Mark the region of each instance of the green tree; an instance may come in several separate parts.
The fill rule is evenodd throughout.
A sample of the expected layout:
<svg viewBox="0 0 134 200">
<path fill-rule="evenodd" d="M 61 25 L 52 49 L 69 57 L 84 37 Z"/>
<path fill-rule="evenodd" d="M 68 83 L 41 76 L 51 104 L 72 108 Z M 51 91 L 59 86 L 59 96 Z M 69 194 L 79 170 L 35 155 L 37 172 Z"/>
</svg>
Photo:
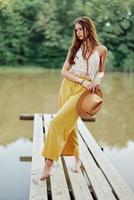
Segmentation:
<svg viewBox="0 0 134 200">
<path fill-rule="evenodd" d="M 134 28 L 134 4 L 133 0 L 128 0 L 127 2 L 120 0 L 73 0 L 31 0 L 0 0 L 0 64 L 12 65 L 19 64 L 35 64 L 50 68 L 55 67 L 60 67 L 62 66 L 66 56 L 68 48 L 71 44 L 75 18 L 86 15 L 91 17 L 95 23 L 99 39 L 102 44 L 106 45 L 109 51 L 107 66 L 108 70 L 115 70 L 134 71 L 133 62 L 134 40 L 133 36 Z"/>
</svg>

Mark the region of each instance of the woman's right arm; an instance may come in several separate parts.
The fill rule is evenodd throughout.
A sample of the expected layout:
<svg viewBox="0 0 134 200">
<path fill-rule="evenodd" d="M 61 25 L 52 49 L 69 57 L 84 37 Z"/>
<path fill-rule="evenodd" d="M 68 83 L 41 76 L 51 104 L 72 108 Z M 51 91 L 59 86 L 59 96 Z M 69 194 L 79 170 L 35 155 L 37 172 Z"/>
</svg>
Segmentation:
<svg viewBox="0 0 134 200">
<path fill-rule="evenodd" d="M 69 60 L 70 50 L 68 50 L 68 53 L 65 61 L 63 67 L 61 71 L 61 75 L 67 79 L 78 83 L 81 83 L 83 79 L 76 76 L 70 72 L 69 71 L 70 67 L 71 69 L 71 65 L 69 63 L 68 58 Z"/>
<path fill-rule="evenodd" d="M 92 89 L 92 85 L 89 81 L 85 80 L 84 80 L 81 78 L 76 76 L 70 72 L 68 71 L 71 67 L 68 60 L 69 60 L 70 50 L 69 50 L 65 61 L 63 67 L 61 71 L 61 75 L 67 79 L 78 83 L 80 84 L 88 90 L 91 90 Z"/>
</svg>

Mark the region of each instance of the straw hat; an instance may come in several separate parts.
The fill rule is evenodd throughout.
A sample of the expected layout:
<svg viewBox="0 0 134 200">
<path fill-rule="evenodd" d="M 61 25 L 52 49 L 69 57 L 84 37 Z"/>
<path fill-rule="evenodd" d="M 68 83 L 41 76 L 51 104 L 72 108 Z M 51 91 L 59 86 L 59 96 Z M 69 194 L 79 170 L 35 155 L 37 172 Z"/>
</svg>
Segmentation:
<svg viewBox="0 0 134 200">
<path fill-rule="evenodd" d="M 79 116 L 84 119 L 88 119 L 90 118 L 97 113 L 100 109 L 103 101 L 103 96 L 102 91 L 100 88 L 98 91 L 93 93 L 87 90 L 84 92 L 82 94 L 78 100 L 77 104 L 76 105 L 76 109 Z"/>
</svg>

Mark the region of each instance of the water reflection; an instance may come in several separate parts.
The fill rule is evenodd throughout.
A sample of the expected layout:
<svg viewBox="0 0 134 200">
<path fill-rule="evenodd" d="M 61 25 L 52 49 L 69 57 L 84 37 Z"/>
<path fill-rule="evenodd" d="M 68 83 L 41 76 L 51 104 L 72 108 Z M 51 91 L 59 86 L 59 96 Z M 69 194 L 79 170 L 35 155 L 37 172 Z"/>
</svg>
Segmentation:
<svg viewBox="0 0 134 200">
<path fill-rule="evenodd" d="M 0 158 L 2 162 L 0 164 L 1 168 L 0 169 L 0 199 L 5 200 L 24 200 L 28 199 L 29 194 L 30 184 L 31 162 L 20 162 L 20 156 L 32 155 L 32 142 L 25 138 L 21 138 L 15 142 L 12 143 L 4 146 L 0 146 Z"/>
<path fill-rule="evenodd" d="M 44 69 L 36 70 L 33 69 L 27 72 L 26 71 L 2 72 L 0 74 L 0 107 L 1 111 L 0 120 L 1 124 L 0 135 L 0 144 L 7 144 L 17 139 L 22 135 L 27 138 L 32 139 L 32 121 L 19 121 L 19 115 L 23 113 L 27 113 L 32 114 L 38 112 L 42 113 L 49 112 L 56 112 L 57 106 L 58 97 L 57 95 L 61 78 L 58 71 L 52 70 L 42 70 Z"/>
<path fill-rule="evenodd" d="M 96 122 L 94 123 L 88 123 L 87 125 L 88 127 L 91 131 L 96 139 L 99 143 L 107 144 L 110 147 L 115 147 L 122 148 L 127 146 L 128 141 L 134 141 L 133 121 L 134 115 L 134 92 L 133 88 L 134 80 L 134 74 L 133 74 L 111 73 L 113 74 L 107 74 L 103 80 L 102 85 L 103 90 L 104 94 L 104 103 L 102 108 L 100 111 L 96 116 Z"/>
<path fill-rule="evenodd" d="M 103 144 L 104 150 L 104 151 L 107 157 L 111 160 L 113 164 L 116 168 L 125 181 L 126 181 L 134 193 L 134 178 L 133 174 L 134 164 L 134 157 L 133 159 L 134 151 L 134 142 L 129 141 L 126 147 L 121 149 L 117 148 L 109 148 L 108 146 L 104 146 Z"/>
<path fill-rule="evenodd" d="M 18 194 L 15 199 L 27 199 L 29 190 L 31 162 L 20 162 L 18 158 L 21 156 L 31 156 L 32 148 L 32 137 L 33 121 L 19 121 L 19 115 L 23 113 L 27 113 L 31 114 L 36 113 L 52 113 L 57 111 L 58 94 L 62 78 L 59 70 L 29 69 L 25 70 L 13 70 L 0 71 L 0 107 L 1 111 L 0 120 L 0 143 L 1 147 L 0 148 L 1 168 L 0 175 L 1 179 L 0 183 L 0 195 L 3 195 L 1 199 L 4 199 L 8 200 L 8 198 Z M 133 88 L 134 82 L 134 74 L 120 73 L 107 73 L 102 81 L 102 86 L 104 94 L 104 103 L 102 108 L 96 116 L 96 122 L 85 123 L 99 144 L 104 147 L 104 152 L 108 154 L 109 157 L 130 186 L 134 190 L 134 179 L 132 175 L 132 167 L 134 164 L 133 154 L 134 156 L 134 134 L 133 130 L 134 106 L 134 92 Z M 9 191 L 9 196 L 5 199 L 6 192 L 4 191 Z M 26 194 L 25 198 L 21 193 Z M 131 165 L 127 165 L 127 163 L 131 163 Z M 14 179 L 14 184 L 11 183 Z M 10 177 L 9 181 L 6 179 Z M 27 139 L 23 140 L 22 137 Z"/>
</svg>

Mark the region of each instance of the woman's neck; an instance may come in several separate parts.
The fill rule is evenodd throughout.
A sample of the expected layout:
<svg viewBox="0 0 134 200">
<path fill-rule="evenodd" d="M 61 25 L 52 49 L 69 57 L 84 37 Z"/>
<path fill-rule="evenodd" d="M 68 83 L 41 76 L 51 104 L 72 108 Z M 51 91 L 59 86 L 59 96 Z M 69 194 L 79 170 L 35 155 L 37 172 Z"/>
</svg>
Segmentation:
<svg viewBox="0 0 134 200">
<path fill-rule="evenodd" d="M 88 52 L 92 51 L 93 47 L 93 46 L 89 39 L 85 40 L 87 41 L 83 41 L 82 45 L 81 43 L 81 47 L 82 49 L 87 48 L 85 49 L 87 53 L 88 50 Z"/>
</svg>

